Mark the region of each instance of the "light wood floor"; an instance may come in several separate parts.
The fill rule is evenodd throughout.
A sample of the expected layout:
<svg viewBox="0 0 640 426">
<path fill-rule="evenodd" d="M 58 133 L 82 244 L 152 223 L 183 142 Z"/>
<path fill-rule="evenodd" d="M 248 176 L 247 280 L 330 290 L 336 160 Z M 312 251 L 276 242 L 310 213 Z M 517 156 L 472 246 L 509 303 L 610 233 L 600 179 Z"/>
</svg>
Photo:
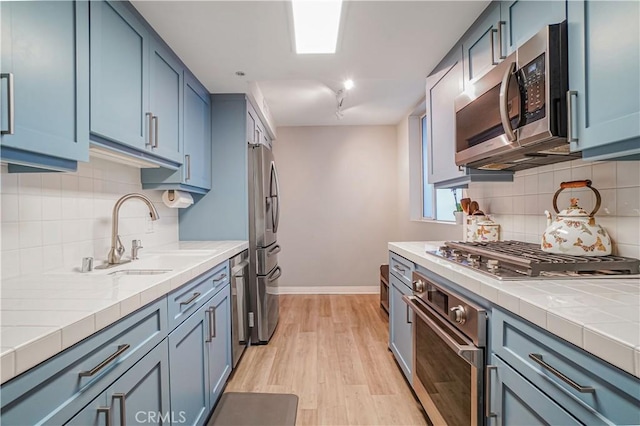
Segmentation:
<svg viewBox="0 0 640 426">
<path fill-rule="evenodd" d="M 249 347 L 245 353 L 226 388 L 225 392 L 250 392 L 295 393 L 299 398 L 296 425 L 425 425 L 426 421 L 418 404 L 388 348 L 388 325 L 386 316 L 380 309 L 377 295 L 281 295 L 280 300 L 280 317 L 278 327 L 269 345 Z"/>
</svg>

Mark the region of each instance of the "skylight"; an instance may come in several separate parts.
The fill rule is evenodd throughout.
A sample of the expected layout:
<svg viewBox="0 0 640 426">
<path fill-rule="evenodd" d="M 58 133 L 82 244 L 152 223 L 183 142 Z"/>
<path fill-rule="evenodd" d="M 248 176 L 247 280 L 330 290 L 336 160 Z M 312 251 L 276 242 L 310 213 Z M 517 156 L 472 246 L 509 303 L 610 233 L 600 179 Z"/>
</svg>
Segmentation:
<svg viewBox="0 0 640 426">
<path fill-rule="evenodd" d="M 292 5 L 295 35 L 296 54 L 334 54 L 336 50 L 342 5 L 342 0 L 292 0 Z"/>
</svg>

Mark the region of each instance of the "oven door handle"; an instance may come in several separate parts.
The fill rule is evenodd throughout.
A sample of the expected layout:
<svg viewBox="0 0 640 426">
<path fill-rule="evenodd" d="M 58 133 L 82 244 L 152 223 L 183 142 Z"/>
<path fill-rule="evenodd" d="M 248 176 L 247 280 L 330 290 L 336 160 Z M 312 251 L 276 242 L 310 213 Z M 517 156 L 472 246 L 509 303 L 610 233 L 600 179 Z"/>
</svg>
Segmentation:
<svg viewBox="0 0 640 426">
<path fill-rule="evenodd" d="M 484 368 L 483 364 L 482 349 L 478 348 L 471 342 L 465 345 L 461 345 L 442 329 L 439 325 L 426 315 L 422 311 L 418 306 L 415 301 L 418 297 L 414 296 L 404 296 L 403 294 L 402 298 L 418 317 L 423 321 L 452 349 L 463 359 L 468 363 L 476 368 L 480 369 Z M 455 333 L 455 329 L 448 327 L 451 331 Z"/>
</svg>

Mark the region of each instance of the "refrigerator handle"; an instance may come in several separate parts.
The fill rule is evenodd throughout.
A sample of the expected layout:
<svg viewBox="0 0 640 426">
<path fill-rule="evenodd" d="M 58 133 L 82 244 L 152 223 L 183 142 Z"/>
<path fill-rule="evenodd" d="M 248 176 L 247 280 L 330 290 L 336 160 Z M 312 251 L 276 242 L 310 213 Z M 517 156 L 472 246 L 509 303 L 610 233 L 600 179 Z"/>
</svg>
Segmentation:
<svg viewBox="0 0 640 426">
<path fill-rule="evenodd" d="M 281 266 L 280 268 L 279 266 L 269 275 L 268 280 L 268 282 L 272 282 L 278 279 L 282 274 Z"/>
<path fill-rule="evenodd" d="M 272 186 L 275 182 L 275 195 L 271 194 L 274 201 L 275 206 L 273 208 L 272 212 L 273 232 L 277 233 L 279 223 L 280 213 L 280 203 L 279 196 L 280 190 L 279 185 L 279 181 L 274 161 L 271 164 L 271 172 Z M 274 215 L 274 209 L 275 211 L 275 218 Z"/>
</svg>

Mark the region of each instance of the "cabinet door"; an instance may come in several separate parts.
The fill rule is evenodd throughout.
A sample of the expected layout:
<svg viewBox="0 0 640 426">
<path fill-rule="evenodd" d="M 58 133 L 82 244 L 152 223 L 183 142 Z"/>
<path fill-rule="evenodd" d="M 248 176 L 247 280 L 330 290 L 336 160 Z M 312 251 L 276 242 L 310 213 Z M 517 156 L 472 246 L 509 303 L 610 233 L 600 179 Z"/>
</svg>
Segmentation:
<svg viewBox="0 0 640 426">
<path fill-rule="evenodd" d="M 104 392 L 92 401 L 71 419 L 69 422 L 65 423 L 65 426 L 112 426 L 111 413 L 111 407 L 108 406 L 106 392 Z"/>
<path fill-rule="evenodd" d="M 108 140 L 143 150 L 147 144 L 150 129 L 149 118 L 146 114 L 149 110 L 148 99 L 149 36 L 143 24 L 135 18 L 122 2 L 92 1 L 90 5 L 90 91 L 91 95 L 90 122 L 91 132 Z"/>
<path fill-rule="evenodd" d="M 495 426 L 563 425 L 578 425 L 582 424 L 573 417 L 554 401 L 548 397 L 495 355 L 491 355 L 492 364 L 498 368 L 491 371 L 488 378 L 491 382 L 490 409 L 496 415 L 490 418 L 488 424 Z"/>
<path fill-rule="evenodd" d="M 183 148 L 182 133 L 183 123 L 183 80 L 184 70 L 178 59 L 157 40 L 153 37 L 150 43 L 151 47 L 150 54 L 150 110 L 153 115 L 153 137 L 152 152 L 161 157 L 181 163 L 183 159 L 182 154 Z"/>
<path fill-rule="evenodd" d="M 427 126 L 429 173 L 428 179 L 429 183 L 434 184 L 463 176 L 464 172 L 455 165 L 455 151 L 456 147 L 455 134 L 455 114 L 454 103 L 455 97 L 461 93 L 463 73 L 461 61 L 458 59 L 449 67 L 440 72 L 430 76 L 427 82 L 427 112 L 428 122 Z"/>
<path fill-rule="evenodd" d="M 211 302 L 205 305 L 208 309 L 207 318 L 210 322 L 211 326 L 211 340 L 208 345 L 209 377 L 209 401 L 210 407 L 214 407 L 221 394 L 232 367 L 230 300 L 230 285 L 227 285 L 212 298 Z"/>
<path fill-rule="evenodd" d="M 464 86 L 467 87 L 468 82 L 479 78 L 491 69 L 500 59 L 497 49 L 498 45 L 498 39 L 497 35 L 500 18 L 500 5 L 494 2 L 484 13 L 482 21 L 474 24 L 475 29 L 462 43 L 463 50 L 464 72 Z"/>
<path fill-rule="evenodd" d="M 578 139 L 571 144 L 574 151 L 582 150 L 584 157 L 602 155 L 599 159 L 614 158 L 618 155 L 640 154 L 640 95 L 640 30 L 638 24 L 640 20 L 640 3 L 636 1 L 568 1 L 567 6 L 569 68 L 569 88 L 577 93 L 571 103 L 571 136 Z"/>
<path fill-rule="evenodd" d="M 89 144 L 88 123 L 89 82 L 88 7 L 87 2 L 59 1 L 31 1 L 27 2 L 1 2 L 1 60 L 3 77 L 1 83 L 2 112 L 1 125 L 3 133 L 12 128 L 13 134 L 3 134 L 1 138 L 3 149 L 12 148 L 32 153 L 72 160 L 88 161 L 88 148 Z M 12 107 L 13 120 L 10 120 L 8 107 Z M 10 80 L 13 86 L 10 94 L 9 86 Z M 9 106 L 10 95 L 14 99 Z"/>
<path fill-rule="evenodd" d="M 184 131 L 185 161 L 183 169 L 185 184 L 205 189 L 211 189 L 211 122 L 210 99 L 208 91 L 198 83 L 196 79 L 188 73 L 185 78 L 185 92 L 184 96 L 185 120 Z"/>
<path fill-rule="evenodd" d="M 139 424 L 170 424 L 173 420 L 179 423 L 181 413 L 171 413 L 170 408 L 168 354 L 168 346 L 166 338 L 107 389 L 107 397 L 111 408 L 112 424 L 121 426 Z"/>
<path fill-rule="evenodd" d="M 169 351 L 171 386 L 171 408 L 174 413 L 183 413 L 185 420 L 182 424 L 191 425 L 198 425 L 203 424 L 209 412 L 208 377 L 208 366 L 206 342 L 209 338 L 210 332 L 209 325 L 206 320 L 208 305 L 204 305 L 173 331 L 169 336 Z"/>
<path fill-rule="evenodd" d="M 253 110 L 250 105 L 248 105 L 247 114 L 246 130 L 247 140 L 249 144 L 256 144 L 260 142 L 256 139 L 257 132 L 257 122 L 258 118 Z"/>
<path fill-rule="evenodd" d="M 412 382 L 413 337 L 412 314 L 408 306 L 402 299 L 402 295 L 411 295 L 411 290 L 394 275 L 390 273 L 389 330 L 389 346 L 408 381 Z"/>
<path fill-rule="evenodd" d="M 566 19 L 566 3 L 562 1 L 532 1 L 520 0 L 512 1 L 501 1 L 501 35 L 502 39 L 496 47 L 498 49 L 498 56 L 506 51 L 506 55 L 514 52 L 516 48 L 533 36 L 546 25 L 560 23 Z"/>
</svg>

